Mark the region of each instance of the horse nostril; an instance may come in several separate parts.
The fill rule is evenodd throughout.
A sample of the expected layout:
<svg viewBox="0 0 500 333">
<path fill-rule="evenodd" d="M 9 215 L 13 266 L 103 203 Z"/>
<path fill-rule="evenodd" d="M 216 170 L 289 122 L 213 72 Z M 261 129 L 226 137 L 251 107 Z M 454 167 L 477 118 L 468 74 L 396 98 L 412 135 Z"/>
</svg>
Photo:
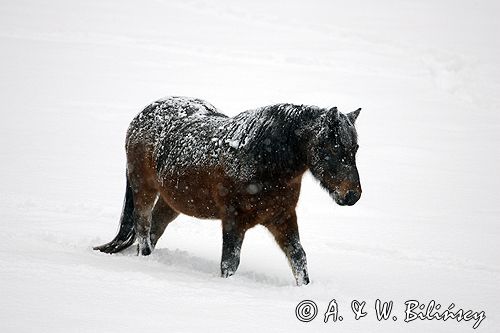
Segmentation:
<svg viewBox="0 0 500 333">
<path fill-rule="evenodd" d="M 354 191 L 348 190 L 345 196 L 345 201 L 347 205 L 352 205 L 358 201 L 359 197 L 358 193 Z"/>
</svg>

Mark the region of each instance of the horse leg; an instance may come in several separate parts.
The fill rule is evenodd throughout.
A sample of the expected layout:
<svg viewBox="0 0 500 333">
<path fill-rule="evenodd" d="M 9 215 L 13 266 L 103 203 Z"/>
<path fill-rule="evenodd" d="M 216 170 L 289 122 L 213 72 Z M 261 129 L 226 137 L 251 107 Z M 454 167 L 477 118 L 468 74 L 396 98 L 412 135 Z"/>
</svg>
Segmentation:
<svg viewBox="0 0 500 333">
<path fill-rule="evenodd" d="M 297 284 L 298 286 L 309 283 L 309 279 L 307 269 L 306 255 L 300 243 L 296 213 L 292 211 L 282 220 L 277 222 L 264 224 L 274 237 L 276 241 L 287 257 Z"/>
<path fill-rule="evenodd" d="M 157 242 L 164 232 L 167 225 L 175 219 L 179 214 L 179 213 L 172 209 L 160 196 L 157 201 L 153 209 L 152 214 L 151 229 L 150 234 L 151 244 L 153 248 L 155 247 Z"/>
<path fill-rule="evenodd" d="M 236 271 L 239 265 L 240 261 L 240 252 L 246 230 L 247 229 L 237 224 L 235 218 L 229 218 L 222 221 L 223 235 L 223 243 L 221 263 L 221 277 L 226 278 L 233 275 Z"/>
<path fill-rule="evenodd" d="M 136 233 L 136 237 L 138 242 L 138 255 L 142 255 L 146 256 L 152 253 L 153 248 L 150 237 L 151 221 L 152 210 L 155 201 L 158 194 L 156 189 L 144 186 L 144 183 L 135 190 L 134 197 L 134 229 Z"/>
</svg>

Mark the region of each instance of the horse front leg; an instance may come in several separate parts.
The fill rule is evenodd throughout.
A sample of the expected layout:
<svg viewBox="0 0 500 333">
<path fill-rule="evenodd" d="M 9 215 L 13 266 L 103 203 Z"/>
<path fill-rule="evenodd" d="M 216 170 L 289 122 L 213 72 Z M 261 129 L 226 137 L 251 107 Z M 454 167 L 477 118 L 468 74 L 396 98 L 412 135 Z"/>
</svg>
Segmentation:
<svg viewBox="0 0 500 333">
<path fill-rule="evenodd" d="M 227 219 L 222 221 L 223 231 L 223 243 L 221 263 L 221 277 L 226 278 L 233 275 L 236 271 L 239 265 L 240 261 L 240 253 L 246 229 L 242 227 L 237 224 L 236 220 L 232 219 Z"/>
<path fill-rule="evenodd" d="M 298 286 L 303 285 L 307 285 L 310 281 L 308 275 L 306 254 L 301 244 L 298 230 L 297 219 L 295 211 L 287 213 L 283 219 L 275 220 L 271 222 L 264 224 L 274 237 L 280 247 L 287 257 L 294 276 Z"/>
</svg>

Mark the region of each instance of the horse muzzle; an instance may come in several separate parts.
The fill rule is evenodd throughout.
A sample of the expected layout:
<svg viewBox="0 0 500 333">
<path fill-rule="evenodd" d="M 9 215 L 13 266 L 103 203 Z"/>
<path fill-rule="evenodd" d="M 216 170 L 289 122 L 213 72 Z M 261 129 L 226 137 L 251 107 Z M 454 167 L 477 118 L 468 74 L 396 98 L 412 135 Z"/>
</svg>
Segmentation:
<svg viewBox="0 0 500 333">
<path fill-rule="evenodd" d="M 337 192 L 334 192 L 334 199 L 337 204 L 343 206 L 351 206 L 353 205 L 360 199 L 361 195 L 361 191 L 357 191 L 349 190 L 343 195 L 341 195 Z"/>
</svg>

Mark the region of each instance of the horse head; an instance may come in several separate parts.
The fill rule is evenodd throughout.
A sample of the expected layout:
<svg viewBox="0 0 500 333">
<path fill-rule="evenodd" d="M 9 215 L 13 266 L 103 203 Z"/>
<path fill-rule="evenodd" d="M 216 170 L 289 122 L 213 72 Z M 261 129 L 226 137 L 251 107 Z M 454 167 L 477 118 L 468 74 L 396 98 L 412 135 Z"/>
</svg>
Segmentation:
<svg viewBox="0 0 500 333">
<path fill-rule="evenodd" d="M 335 107 L 324 111 L 315 121 L 310 133 L 311 137 L 309 141 L 308 158 L 308 166 L 314 177 L 320 181 L 321 186 L 325 188 L 333 198 L 338 205 L 354 205 L 360 198 L 362 192 L 355 157 L 358 147 L 356 130 L 354 124 L 359 114 L 361 109 L 345 114 L 340 113 Z"/>
</svg>

